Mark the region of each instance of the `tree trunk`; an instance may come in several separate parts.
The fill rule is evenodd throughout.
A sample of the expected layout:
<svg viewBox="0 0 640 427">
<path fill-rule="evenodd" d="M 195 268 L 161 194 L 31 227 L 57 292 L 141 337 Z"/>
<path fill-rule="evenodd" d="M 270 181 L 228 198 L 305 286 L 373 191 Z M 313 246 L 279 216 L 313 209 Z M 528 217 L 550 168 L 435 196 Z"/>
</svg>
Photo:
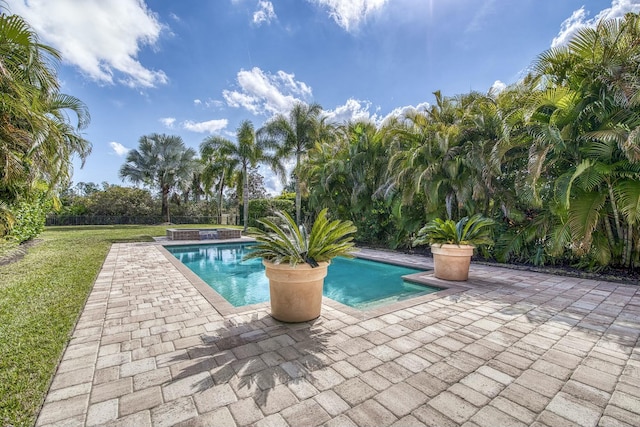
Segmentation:
<svg viewBox="0 0 640 427">
<path fill-rule="evenodd" d="M 607 237 L 610 247 L 612 251 L 616 244 L 616 240 L 611 227 L 610 221 L 608 215 L 603 215 L 603 218 L 602 218 Z"/>
<path fill-rule="evenodd" d="M 162 216 L 164 219 L 166 223 L 170 223 L 170 219 L 169 204 L 168 199 L 169 191 L 169 187 L 167 186 L 163 186 L 162 189 Z"/>
<path fill-rule="evenodd" d="M 296 206 L 296 222 L 299 226 L 301 222 L 301 193 L 299 177 L 298 176 L 300 163 L 301 159 L 301 155 L 299 151 L 296 154 L 296 164 L 294 173 L 296 196 L 295 202 Z"/>
<path fill-rule="evenodd" d="M 222 224 L 222 209 L 223 197 L 224 181 L 225 177 L 224 174 L 224 170 L 223 170 L 221 178 L 219 184 L 218 208 L 218 214 L 219 218 L 218 220 L 218 224 Z"/>
<path fill-rule="evenodd" d="M 244 227 L 243 231 L 247 232 L 248 224 L 248 213 L 249 203 L 248 194 L 249 190 L 248 179 L 248 169 L 246 165 L 243 168 L 243 196 L 242 194 L 243 200 L 244 211 L 243 216 Z"/>
<path fill-rule="evenodd" d="M 610 202 L 612 207 L 612 211 L 614 216 L 614 221 L 617 233 L 619 239 L 623 239 L 623 234 L 619 214 L 617 208 L 615 196 L 611 184 L 607 183 L 609 195 Z"/>
<path fill-rule="evenodd" d="M 627 229 L 625 234 L 626 234 L 624 242 L 624 258 L 623 262 L 625 267 L 629 268 L 632 266 L 631 261 L 632 250 L 633 242 L 633 227 L 631 223 L 628 223 Z"/>
<path fill-rule="evenodd" d="M 447 215 L 447 219 L 452 219 L 453 199 L 453 195 L 452 193 L 448 193 L 445 198 L 445 204 Z"/>
</svg>

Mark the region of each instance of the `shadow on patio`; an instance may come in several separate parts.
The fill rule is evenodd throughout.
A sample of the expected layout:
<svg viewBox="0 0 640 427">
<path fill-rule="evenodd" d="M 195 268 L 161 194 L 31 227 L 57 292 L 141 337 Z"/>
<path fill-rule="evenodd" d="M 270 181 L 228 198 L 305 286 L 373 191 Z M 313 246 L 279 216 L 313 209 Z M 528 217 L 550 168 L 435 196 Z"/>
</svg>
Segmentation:
<svg viewBox="0 0 640 427">
<path fill-rule="evenodd" d="M 329 355 L 337 351 L 330 349 L 340 342 L 349 339 L 346 335 L 330 331 L 323 327 L 321 318 L 315 321 L 298 324 L 287 324 L 276 321 L 269 316 L 254 315 L 245 321 L 224 320 L 218 329 L 201 336 L 202 344 L 190 348 L 169 360 L 168 365 L 177 364 L 172 370 L 173 378 L 164 385 L 170 387 L 181 382 L 189 382 L 192 393 L 204 392 L 210 388 L 226 384 L 231 386 L 235 394 L 240 398 L 253 396 L 256 403 L 262 407 L 268 404 L 269 393 L 280 384 L 288 384 L 290 388 L 300 387 L 322 380 L 315 377 L 313 373 L 320 370 L 333 362 Z"/>
</svg>

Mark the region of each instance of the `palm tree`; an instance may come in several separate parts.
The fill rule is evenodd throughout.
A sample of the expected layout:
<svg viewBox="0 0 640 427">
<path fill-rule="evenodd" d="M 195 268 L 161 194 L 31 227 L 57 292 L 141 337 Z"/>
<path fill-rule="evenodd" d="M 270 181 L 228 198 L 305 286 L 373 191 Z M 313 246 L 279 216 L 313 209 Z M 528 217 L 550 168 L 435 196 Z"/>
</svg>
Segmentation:
<svg viewBox="0 0 640 427">
<path fill-rule="evenodd" d="M 314 145 L 316 141 L 322 139 L 322 132 L 329 130 L 320 117 L 323 109 L 317 102 L 309 105 L 299 102 L 294 105 L 288 115 L 278 114 L 267 122 L 258 132 L 258 139 L 270 145 L 277 145 L 276 157 L 282 159 L 295 157 L 295 166 L 292 174 L 295 180 L 296 198 L 296 222 L 301 223 L 301 190 L 300 169 L 303 158 Z"/>
<path fill-rule="evenodd" d="M 339 218 L 352 219 L 352 210 L 350 204 L 351 183 L 347 175 L 347 166 L 349 145 L 341 137 L 334 140 L 326 141 L 318 141 L 308 153 L 308 159 L 302 163 L 299 172 L 299 176 L 307 185 L 309 189 L 309 205 L 311 209 L 320 210 L 325 207 L 329 208 L 331 212 Z"/>
<path fill-rule="evenodd" d="M 463 100 L 442 97 L 439 92 L 435 92 L 436 104 L 423 112 L 411 112 L 388 131 L 395 139 L 388 168 L 390 178 L 385 187 L 385 192 L 399 191 L 403 193 L 404 204 L 410 204 L 416 195 L 422 193 L 425 199 L 425 209 L 427 213 L 439 215 L 444 202 L 446 216 L 451 219 L 455 213 L 461 216 L 466 204 L 471 199 L 472 187 L 469 178 L 470 172 L 464 161 L 465 153 L 461 144 L 461 120 L 464 108 Z"/>
<path fill-rule="evenodd" d="M 219 136 L 212 136 L 200 145 L 200 155 L 203 166 L 202 173 L 202 178 L 205 192 L 210 194 L 215 187 L 217 201 L 218 223 L 222 223 L 223 197 L 224 189 L 232 184 L 234 180 L 234 172 L 237 168 L 237 163 L 234 158 L 226 157 L 224 150 L 218 150 L 221 146 L 232 143 L 224 138 Z"/>
<path fill-rule="evenodd" d="M 191 179 L 194 165 L 195 150 L 186 147 L 180 136 L 153 133 L 149 135 L 143 136 L 139 139 L 139 148 L 130 151 L 127 156 L 125 164 L 121 167 L 119 174 L 122 179 L 127 179 L 136 184 L 141 183 L 151 188 L 157 188 L 161 191 L 162 203 L 161 215 L 166 222 L 170 223 L 169 200 L 169 195 L 180 183 Z"/>
<path fill-rule="evenodd" d="M 560 204 L 560 227 L 568 230 L 563 236 L 569 236 L 566 246 L 579 256 L 587 255 L 602 266 L 610 263 L 631 267 L 640 264 L 640 218 L 637 213 L 640 202 L 640 101 L 640 79 L 638 75 L 640 47 L 637 41 L 640 35 L 640 15 L 628 14 L 622 19 L 603 20 L 594 28 L 586 28 L 579 30 L 566 46 L 550 50 L 540 55 L 534 66 L 533 82 L 539 85 L 526 104 L 529 117 L 527 128 L 531 137 L 529 162 L 534 195 L 538 189 L 543 189 Z"/>
<path fill-rule="evenodd" d="M 91 151 L 90 143 L 78 132 L 88 125 L 90 118 L 86 105 L 76 98 L 59 92 L 60 87 L 55 71 L 55 63 L 61 59 L 56 50 L 39 42 L 37 36 L 23 19 L 16 15 L 0 14 L 0 165 L 0 196 L 3 200 L 11 202 L 21 195 L 30 192 L 36 183 L 52 192 L 60 184 L 65 184 L 70 178 L 72 157 L 76 153 L 83 162 Z M 75 113 L 78 122 L 75 126 L 69 122 L 67 111 Z"/>
<path fill-rule="evenodd" d="M 282 166 L 277 159 L 266 151 L 268 147 L 263 141 L 257 141 L 253 125 L 250 120 L 244 120 L 237 130 L 237 145 L 229 140 L 218 136 L 209 137 L 203 141 L 200 147 L 201 157 L 207 165 L 205 169 L 210 178 L 215 171 L 219 171 L 223 174 L 220 180 L 220 209 L 221 207 L 221 196 L 222 186 L 225 180 L 224 175 L 241 174 L 242 184 L 243 216 L 244 232 L 248 227 L 249 183 L 249 169 L 256 166 L 260 163 L 268 163 L 275 171 L 282 171 Z"/>
</svg>

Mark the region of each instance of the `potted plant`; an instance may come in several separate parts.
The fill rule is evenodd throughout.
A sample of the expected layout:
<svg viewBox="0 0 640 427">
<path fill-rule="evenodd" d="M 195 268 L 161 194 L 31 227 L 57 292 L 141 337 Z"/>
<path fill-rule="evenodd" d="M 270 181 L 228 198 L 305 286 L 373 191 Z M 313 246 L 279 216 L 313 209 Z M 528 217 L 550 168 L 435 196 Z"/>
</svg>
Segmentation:
<svg viewBox="0 0 640 427">
<path fill-rule="evenodd" d="M 318 214 L 309 234 L 303 226 L 298 226 L 290 215 L 285 212 L 275 212 L 282 225 L 266 218 L 258 221 L 265 229 L 252 229 L 251 233 L 257 242 L 252 251 L 243 259 L 262 258 L 270 285 L 271 315 L 278 320 L 286 322 L 302 322 L 312 320 L 319 317 L 321 309 L 323 285 L 331 259 L 337 256 L 350 256 L 354 251 L 353 235 L 356 229 L 350 221 L 328 220 L 326 208 Z"/>
<path fill-rule="evenodd" d="M 491 227 L 495 221 L 477 214 L 470 218 L 465 216 L 456 223 L 452 219 L 444 220 L 438 218 L 433 220 L 422 228 L 414 241 L 412 245 L 430 244 L 434 260 L 434 273 L 435 277 L 446 280 L 459 281 L 466 281 L 468 277 L 470 262 L 474 249 L 477 245 L 492 244 Z"/>
</svg>

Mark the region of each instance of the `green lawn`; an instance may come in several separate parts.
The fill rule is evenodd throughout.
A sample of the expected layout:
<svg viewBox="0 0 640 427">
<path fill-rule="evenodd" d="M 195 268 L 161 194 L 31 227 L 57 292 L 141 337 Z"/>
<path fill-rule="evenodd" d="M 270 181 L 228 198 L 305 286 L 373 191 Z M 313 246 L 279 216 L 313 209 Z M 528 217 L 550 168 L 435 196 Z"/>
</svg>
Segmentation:
<svg viewBox="0 0 640 427">
<path fill-rule="evenodd" d="M 164 236 L 167 226 L 84 226 L 80 227 L 50 227 L 39 237 L 41 241 L 28 249 L 23 259 L 0 267 L 0 426 L 29 426 L 33 424 L 59 360 L 100 268 L 112 243 L 134 241 L 151 241 L 153 236 Z M 11 249 L 7 243 L 0 243 L 0 256 L 4 256 Z M 212 226 L 210 225 L 184 225 L 180 228 Z"/>
</svg>

